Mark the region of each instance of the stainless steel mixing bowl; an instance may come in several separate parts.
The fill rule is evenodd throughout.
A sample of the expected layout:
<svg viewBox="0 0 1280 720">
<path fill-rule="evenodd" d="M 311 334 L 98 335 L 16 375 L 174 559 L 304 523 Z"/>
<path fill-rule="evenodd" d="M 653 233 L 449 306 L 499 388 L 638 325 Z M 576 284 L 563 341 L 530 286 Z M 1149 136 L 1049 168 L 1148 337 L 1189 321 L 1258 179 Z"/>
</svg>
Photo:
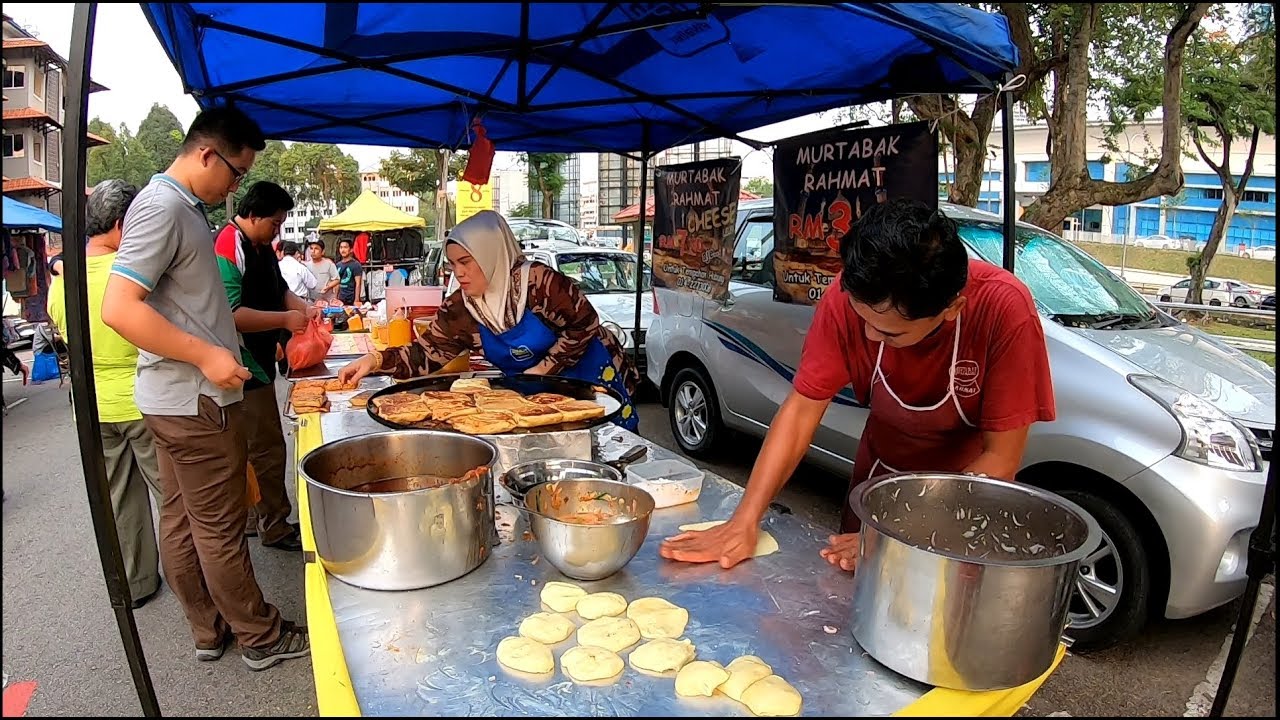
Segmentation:
<svg viewBox="0 0 1280 720">
<path fill-rule="evenodd" d="M 538 484 L 546 482 L 555 482 L 567 480 L 607 480 L 622 483 L 622 474 L 612 466 L 591 461 L 566 458 L 557 458 L 525 462 L 510 468 L 503 473 L 500 481 L 504 487 L 517 501 L 521 501 L 528 490 Z"/>
<path fill-rule="evenodd" d="M 526 491 L 523 505 L 542 553 L 553 566 L 572 579 L 587 581 L 599 580 L 613 575 L 629 563 L 643 544 L 648 532 L 655 502 L 648 492 L 624 483 L 605 480 L 584 480 L 568 479 L 535 485 Z M 601 510 L 619 511 L 616 521 L 599 524 L 584 524 L 564 521 L 578 513 L 589 513 Z"/>
</svg>

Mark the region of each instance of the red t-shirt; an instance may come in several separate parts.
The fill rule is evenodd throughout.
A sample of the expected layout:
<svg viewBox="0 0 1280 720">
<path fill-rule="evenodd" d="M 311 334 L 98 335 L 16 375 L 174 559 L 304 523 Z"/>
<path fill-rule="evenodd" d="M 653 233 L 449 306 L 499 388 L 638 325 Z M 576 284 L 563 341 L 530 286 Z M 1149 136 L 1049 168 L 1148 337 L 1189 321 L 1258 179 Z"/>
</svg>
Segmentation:
<svg viewBox="0 0 1280 720">
<path fill-rule="evenodd" d="M 982 431 L 998 432 L 1019 429 L 1035 422 L 1055 420 L 1055 404 L 1043 327 L 1028 289 L 1008 271 L 983 261 L 970 260 L 968 281 L 962 293 L 968 299 L 960 317 L 961 334 L 957 358 L 956 393 L 965 416 Z M 794 386 L 799 393 L 813 400 L 828 400 L 849 385 L 861 403 L 869 402 L 872 377 L 880 344 L 867 339 L 863 320 L 854 310 L 836 278 L 819 303 L 804 346 Z M 955 322 L 946 324 L 930 337 L 909 348 L 885 348 L 880 370 L 903 403 L 928 407 L 946 394 L 955 333 Z"/>
</svg>

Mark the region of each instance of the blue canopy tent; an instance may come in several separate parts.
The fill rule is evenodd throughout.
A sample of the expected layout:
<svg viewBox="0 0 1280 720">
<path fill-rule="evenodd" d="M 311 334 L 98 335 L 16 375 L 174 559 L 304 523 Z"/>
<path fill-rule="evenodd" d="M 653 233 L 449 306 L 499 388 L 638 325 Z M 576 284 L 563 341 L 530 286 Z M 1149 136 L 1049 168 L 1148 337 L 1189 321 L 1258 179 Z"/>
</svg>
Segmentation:
<svg viewBox="0 0 1280 720">
<path fill-rule="evenodd" d="M 3 202 L 3 227 L 8 230 L 44 230 L 61 233 L 62 229 L 62 222 L 60 218 L 47 211 L 16 200 L 4 195 Z"/>
<path fill-rule="evenodd" d="M 470 145 L 470 124 L 479 117 L 498 150 L 541 152 L 603 151 L 638 156 L 645 167 L 656 150 L 716 137 L 731 137 L 759 147 L 740 132 L 827 109 L 918 94 L 995 92 L 1020 61 L 1005 18 L 956 4 L 894 3 L 545 3 L 146 3 L 141 6 L 185 85 L 203 108 L 232 102 L 256 120 L 268 136 L 284 140 L 397 146 L 459 148 Z M 145 714 L 160 715 L 129 604 L 106 488 L 87 344 L 72 348 L 73 387 L 82 459 L 107 585 Z M 88 80 L 97 3 L 78 3 L 73 19 L 64 150 L 68 187 L 84 183 Z M 83 248 L 72 242 L 66 255 L 69 323 L 84 336 L 88 328 Z M 83 234 L 83 196 L 66 198 L 69 232 Z M 1012 116 L 1005 101 L 1005 148 L 1012 147 Z M 1006 196 L 1011 198 L 1012 152 L 1006 152 Z M 1012 240 L 1013 203 L 1006 202 L 1006 227 Z M 642 181 L 640 207 L 645 207 L 647 189 Z"/>
</svg>

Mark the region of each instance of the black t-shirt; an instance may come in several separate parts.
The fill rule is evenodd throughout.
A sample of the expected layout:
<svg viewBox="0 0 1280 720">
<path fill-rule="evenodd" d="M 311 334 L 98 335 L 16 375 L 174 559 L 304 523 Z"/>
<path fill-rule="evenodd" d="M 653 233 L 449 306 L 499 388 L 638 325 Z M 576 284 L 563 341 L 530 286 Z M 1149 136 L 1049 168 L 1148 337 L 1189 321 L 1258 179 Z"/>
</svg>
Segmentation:
<svg viewBox="0 0 1280 720">
<path fill-rule="evenodd" d="M 254 244 L 240 232 L 239 236 L 245 260 L 241 294 L 241 306 L 260 311 L 277 312 L 286 310 L 285 295 L 289 290 L 281 273 L 275 252 L 269 245 L 261 246 Z M 273 381 L 276 376 L 276 348 L 282 337 L 282 330 L 243 333 L 245 347 L 263 370 Z M 252 377 L 244 386 L 248 391 L 265 385 Z"/>
</svg>

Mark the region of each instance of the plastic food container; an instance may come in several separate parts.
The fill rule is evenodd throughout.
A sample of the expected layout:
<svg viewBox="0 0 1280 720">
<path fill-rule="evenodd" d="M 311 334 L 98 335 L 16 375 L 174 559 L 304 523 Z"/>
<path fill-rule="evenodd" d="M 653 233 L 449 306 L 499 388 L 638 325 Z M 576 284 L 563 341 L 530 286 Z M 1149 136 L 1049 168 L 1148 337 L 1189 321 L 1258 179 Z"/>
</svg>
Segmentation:
<svg viewBox="0 0 1280 720">
<path fill-rule="evenodd" d="M 700 495 L 705 474 L 695 467 L 681 461 L 672 459 L 652 461 L 630 465 L 626 469 L 627 482 L 648 492 L 654 497 L 657 508 L 664 508 L 696 501 Z"/>
</svg>

